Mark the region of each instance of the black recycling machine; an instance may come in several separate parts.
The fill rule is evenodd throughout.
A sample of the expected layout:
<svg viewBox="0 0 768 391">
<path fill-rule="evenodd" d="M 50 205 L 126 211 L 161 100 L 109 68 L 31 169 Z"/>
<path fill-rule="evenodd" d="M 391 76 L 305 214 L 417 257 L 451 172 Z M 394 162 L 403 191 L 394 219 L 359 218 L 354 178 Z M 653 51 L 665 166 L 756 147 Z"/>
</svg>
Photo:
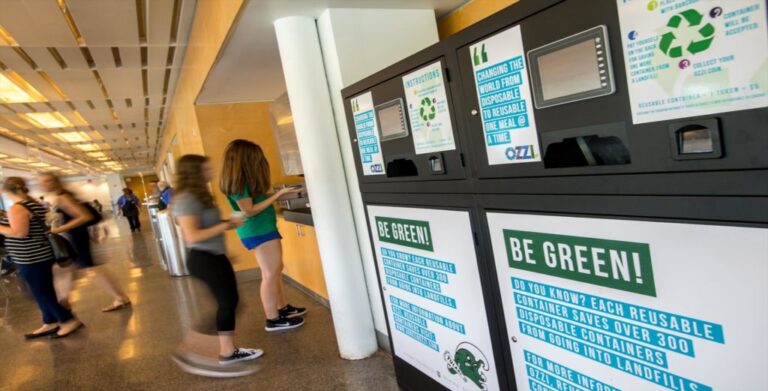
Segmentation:
<svg viewBox="0 0 768 391">
<path fill-rule="evenodd" d="M 765 0 L 525 0 L 342 90 L 373 247 L 399 386 L 408 390 L 671 390 L 686 391 L 768 389 L 768 154 L 768 35 Z"/>
</svg>

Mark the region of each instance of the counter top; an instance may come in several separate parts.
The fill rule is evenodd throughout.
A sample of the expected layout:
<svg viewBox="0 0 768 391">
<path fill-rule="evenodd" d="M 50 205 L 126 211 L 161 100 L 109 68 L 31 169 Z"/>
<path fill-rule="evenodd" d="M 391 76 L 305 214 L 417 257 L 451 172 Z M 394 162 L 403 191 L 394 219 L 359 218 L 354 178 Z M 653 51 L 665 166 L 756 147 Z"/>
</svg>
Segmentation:
<svg viewBox="0 0 768 391">
<path fill-rule="evenodd" d="M 298 209 L 290 210 L 283 209 L 282 214 L 285 221 L 312 226 L 314 225 L 310 208 L 302 208 Z"/>
</svg>

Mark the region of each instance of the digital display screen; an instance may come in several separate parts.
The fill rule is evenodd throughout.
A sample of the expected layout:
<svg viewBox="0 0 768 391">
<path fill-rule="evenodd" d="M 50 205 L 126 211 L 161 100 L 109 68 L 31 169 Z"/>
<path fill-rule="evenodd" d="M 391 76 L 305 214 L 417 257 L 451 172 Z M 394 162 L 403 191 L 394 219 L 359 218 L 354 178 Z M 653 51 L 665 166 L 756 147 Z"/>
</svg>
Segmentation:
<svg viewBox="0 0 768 391">
<path fill-rule="evenodd" d="M 602 88 L 600 69 L 595 39 L 588 39 L 538 57 L 537 61 L 541 82 L 542 97 L 546 101 Z"/>
<path fill-rule="evenodd" d="M 376 113 L 378 118 L 382 141 L 385 140 L 407 136 L 408 131 L 405 122 L 402 105 L 399 100 L 393 104 L 382 105 L 384 106 L 377 109 Z"/>
</svg>

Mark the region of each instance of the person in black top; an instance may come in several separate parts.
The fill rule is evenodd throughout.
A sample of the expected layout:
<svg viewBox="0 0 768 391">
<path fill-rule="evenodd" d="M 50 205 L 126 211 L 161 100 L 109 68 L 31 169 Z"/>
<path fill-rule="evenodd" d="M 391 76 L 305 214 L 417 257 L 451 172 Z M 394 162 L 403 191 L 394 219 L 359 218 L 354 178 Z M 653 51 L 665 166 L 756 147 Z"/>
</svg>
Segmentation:
<svg viewBox="0 0 768 391">
<path fill-rule="evenodd" d="M 5 245 L 16 265 L 20 276 L 26 281 L 43 315 L 43 326 L 24 336 L 28 339 L 50 336 L 54 338 L 65 337 L 78 330 L 83 324 L 67 309 L 58 302 L 53 282 L 52 268 L 54 264 L 54 254 L 46 236 L 47 228 L 44 222 L 46 212 L 45 208 L 29 196 L 29 191 L 23 179 L 18 177 L 9 177 L 4 181 L 2 190 L 14 203 L 7 216 L 0 219 L 0 234 L 5 236 Z"/>
<path fill-rule="evenodd" d="M 94 268 L 95 265 L 92 256 L 88 223 L 96 218 L 84 205 L 75 198 L 72 193 L 64 189 L 58 177 L 51 173 L 46 173 L 39 176 L 39 182 L 43 191 L 57 194 L 55 210 L 61 215 L 63 224 L 50 230 L 55 233 L 66 233 L 77 253 L 73 263 L 77 268 L 93 270 L 94 280 L 113 297 L 113 301 L 109 306 L 102 308 L 103 312 L 113 311 L 130 305 L 131 301 L 114 279 L 107 271 L 100 268 Z M 64 282 L 60 294 L 60 300 L 68 306 L 68 297 L 71 290 L 74 277 L 73 267 L 67 267 L 65 273 Z"/>
<path fill-rule="evenodd" d="M 124 188 L 123 191 L 124 194 L 118 198 L 117 203 L 120 208 L 120 212 L 127 218 L 132 233 L 133 232 L 140 231 L 141 226 L 139 218 L 140 208 L 140 199 L 134 194 L 132 190 L 128 188 Z"/>
</svg>

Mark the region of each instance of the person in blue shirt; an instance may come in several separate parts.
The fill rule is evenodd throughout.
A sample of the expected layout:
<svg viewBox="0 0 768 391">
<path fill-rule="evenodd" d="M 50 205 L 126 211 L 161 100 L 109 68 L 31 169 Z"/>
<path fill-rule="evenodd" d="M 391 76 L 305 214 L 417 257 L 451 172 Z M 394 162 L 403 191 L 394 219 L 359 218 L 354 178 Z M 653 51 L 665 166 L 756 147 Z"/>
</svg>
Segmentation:
<svg viewBox="0 0 768 391">
<path fill-rule="evenodd" d="M 117 203 L 120 209 L 120 211 L 128 220 L 131 231 L 132 232 L 140 231 L 141 226 L 139 221 L 140 201 L 138 197 L 128 188 L 123 188 L 123 195 L 118 198 Z"/>
<path fill-rule="evenodd" d="M 159 209 L 162 210 L 166 209 L 171 203 L 172 196 L 173 190 L 167 182 L 163 181 L 158 181 L 158 188 L 160 189 L 159 200 Z"/>
</svg>

